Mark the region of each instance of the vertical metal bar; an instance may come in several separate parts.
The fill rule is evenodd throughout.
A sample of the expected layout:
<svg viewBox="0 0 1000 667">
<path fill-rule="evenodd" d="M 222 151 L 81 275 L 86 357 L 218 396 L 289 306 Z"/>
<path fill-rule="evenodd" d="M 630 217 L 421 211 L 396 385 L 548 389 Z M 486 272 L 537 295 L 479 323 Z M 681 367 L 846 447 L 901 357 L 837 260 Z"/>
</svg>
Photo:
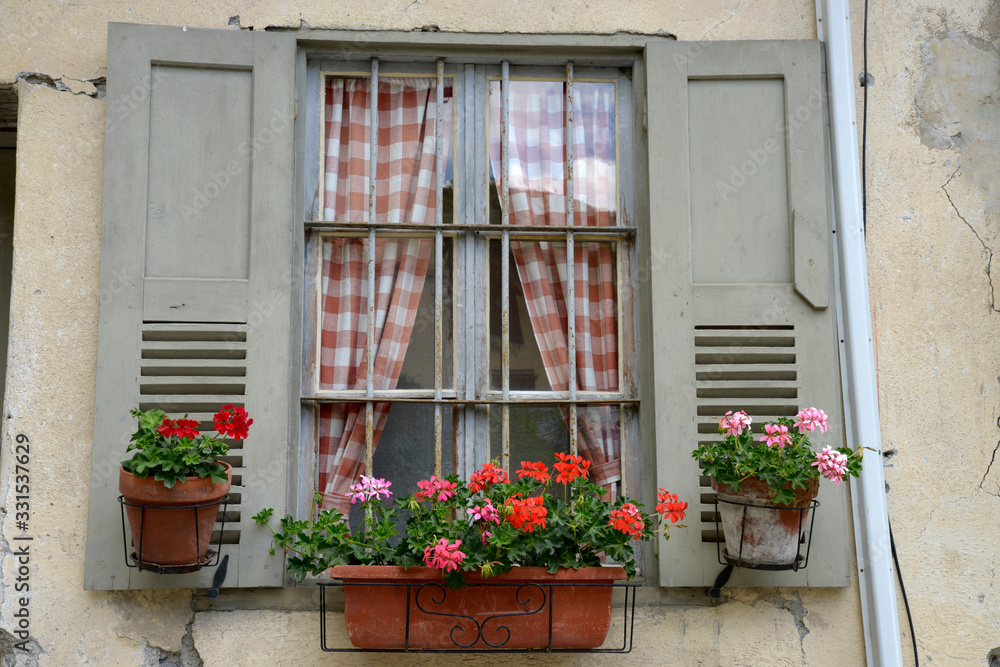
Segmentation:
<svg viewBox="0 0 1000 667">
<path fill-rule="evenodd" d="M 368 327 L 366 343 L 366 397 L 371 398 L 374 391 L 373 378 L 374 368 L 375 302 L 376 297 L 375 276 L 376 236 L 375 232 L 376 212 L 376 191 L 378 148 L 378 82 L 379 62 L 378 58 L 372 58 L 371 65 L 369 123 L 369 183 L 368 216 L 369 229 L 368 240 Z M 369 400 L 366 404 L 365 427 L 365 452 L 366 474 L 373 475 L 373 402 Z"/>
<path fill-rule="evenodd" d="M 443 150 L 444 100 L 444 58 L 437 60 L 435 163 L 436 167 L 436 222 L 439 226 L 435 233 L 435 276 L 434 345 L 435 399 L 439 401 L 442 397 L 443 347 L 442 343 L 443 301 L 443 236 L 440 227 L 443 222 L 443 186 L 445 174 L 445 158 Z M 440 403 L 434 403 L 434 445 L 435 475 L 442 477 L 442 420 Z"/>
<path fill-rule="evenodd" d="M 568 325 L 568 388 L 570 401 L 576 401 L 578 380 L 577 375 L 575 314 L 575 236 L 571 229 L 566 232 L 566 250 L 567 302 L 566 306 Z M 573 61 L 566 63 L 565 124 L 566 223 L 570 228 L 575 224 L 574 213 L 574 165 L 573 84 Z M 571 402 L 569 423 L 570 437 L 570 453 L 575 456 L 578 452 L 578 424 L 577 405 Z"/>
<path fill-rule="evenodd" d="M 510 352 L 509 335 L 510 322 L 509 311 L 509 264 L 510 242 L 509 232 L 505 229 L 502 234 L 501 257 L 502 291 L 502 366 L 501 370 L 502 382 L 502 437 L 501 464 L 504 471 L 509 472 L 510 424 L 509 406 L 506 402 L 509 398 L 509 356 Z M 501 96 L 501 204 L 504 223 L 511 223 L 511 217 L 509 182 L 509 107 L 510 95 L 509 62 L 505 59 L 502 63 Z"/>
<path fill-rule="evenodd" d="M 618 417 L 621 428 L 618 429 L 619 436 L 619 444 L 620 478 L 617 491 L 619 496 L 627 496 L 628 493 L 626 483 L 626 469 L 628 466 L 624 463 L 629 461 L 628 440 L 628 436 L 631 432 L 631 427 L 627 425 L 627 419 L 631 419 L 633 416 L 630 412 L 626 412 L 627 407 L 626 404 L 618 404 Z M 615 497 L 615 488 L 613 484 L 611 488 L 612 497 Z M 611 449 L 613 452 L 613 443 Z"/>
</svg>

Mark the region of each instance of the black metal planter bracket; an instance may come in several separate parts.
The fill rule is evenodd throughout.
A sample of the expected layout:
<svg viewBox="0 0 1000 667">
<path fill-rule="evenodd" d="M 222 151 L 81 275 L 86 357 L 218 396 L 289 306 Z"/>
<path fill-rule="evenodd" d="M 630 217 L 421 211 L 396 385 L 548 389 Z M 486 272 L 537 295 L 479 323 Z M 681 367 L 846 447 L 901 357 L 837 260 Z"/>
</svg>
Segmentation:
<svg viewBox="0 0 1000 667">
<path fill-rule="evenodd" d="M 165 507 L 126 502 L 122 494 L 118 498 L 121 508 L 121 518 L 125 563 L 127 567 L 159 574 L 178 574 L 194 572 L 205 567 L 219 567 L 229 498 L 228 494 L 217 501 L 203 504 Z M 142 561 L 142 552 L 145 512 L 148 508 L 162 511 L 192 511 L 192 520 L 194 524 L 196 541 L 195 550 L 199 554 L 202 546 L 197 542 L 199 535 L 197 528 L 199 509 L 210 508 L 214 511 L 216 507 L 221 517 L 216 545 L 210 544 L 206 556 L 201 562 L 175 566 L 162 566 Z M 139 545 L 133 545 L 134 551 L 129 551 L 129 537 L 126 525 L 126 507 L 140 508 L 139 533 Z M 218 591 L 225 579 L 228 560 L 228 555 L 222 561 L 222 566 L 215 576 L 213 583 L 215 594 L 208 597 L 218 597 Z"/>
<path fill-rule="evenodd" d="M 432 611 L 423 607 L 421 592 L 426 591 L 422 597 L 437 605 L 442 605 L 449 590 L 437 582 L 412 584 L 391 582 L 335 582 L 320 582 L 320 647 L 325 652 L 438 653 L 625 653 L 631 652 L 634 626 L 635 590 L 642 583 L 583 583 L 579 582 L 527 583 L 469 583 L 464 586 L 499 589 L 510 588 L 516 601 L 523 603 L 521 595 L 527 588 L 543 594 L 541 604 L 530 610 L 510 613 L 499 612 L 479 621 L 470 616 Z M 431 649 L 419 648 L 386 648 L 328 647 L 327 642 L 327 589 L 331 587 L 343 588 L 348 586 L 394 586 L 406 589 L 405 614 L 406 621 L 405 642 L 408 647 L 411 635 L 411 627 L 417 623 L 417 618 L 428 615 L 453 617 L 471 624 L 469 631 L 456 625 L 451 634 L 452 647 Z M 552 648 L 552 630 L 553 607 L 559 598 L 557 589 L 565 586 L 581 587 L 585 586 L 624 589 L 624 603 L 622 607 L 622 644 L 613 648 L 571 649 Z M 512 638 L 510 628 L 503 624 L 505 617 L 526 615 L 543 614 L 548 620 L 548 647 L 529 649 L 504 648 Z M 490 642 L 483 635 L 484 627 L 489 621 L 498 625 L 490 630 L 503 640 Z M 470 648 L 481 640 L 490 648 Z M 470 632 L 476 637 L 469 641 Z M 455 629 L 460 630 L 457 637 Z"/>
</svg>

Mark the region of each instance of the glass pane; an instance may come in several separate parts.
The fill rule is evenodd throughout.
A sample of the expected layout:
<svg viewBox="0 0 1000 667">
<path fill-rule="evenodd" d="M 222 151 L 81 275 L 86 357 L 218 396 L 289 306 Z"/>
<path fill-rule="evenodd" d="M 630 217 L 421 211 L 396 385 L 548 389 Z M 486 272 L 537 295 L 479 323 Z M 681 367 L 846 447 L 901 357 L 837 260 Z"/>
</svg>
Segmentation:
<svg viewBox="0 0 1000 667">
<path fill-rule="evenodd" d="M 397 389 L 435 389 L 434 339 L 435 335 L 434 280 L 435 265 L 433 251 L 418 306 L 409 345 L 406 350 Z M 454 299 L 453 274 L 453 243 L 451 238 L 443 238 L 442 307 L 442 389 L 450 389 L 454 387 L 453 352 L 454 321 L 453 314 Z"/>
<path fill-rule="evenodd" d="M 511 211 L 508 218 L 508 224 L 561 226 L 568 223 L 566 215 L 565 81 L 511 81 L 509 97 L 509 158 Z M 617 224 L 617 166 L 616 83 L 611 81 L 574 83 L 573 172 L 574 206 L 574 226 L 611 226 Z M 501 81 L 490 81 L 490 220 L 493 225 L 502 221 L 499 198 L 501 163 Z"/>
<path fill-rule="evenodd" d="M 376 222 L 432 225 L 436 221 L 436 166 L 437 78 L 411 77 L 379 77 L 378 114 L 378 161 L 376 183 Z M 368 222 L 368 211 L 370 83 L 368 77 L 326 76 L 324 86 L 324 119 L 322 125 L 321 181 L 323 189 L 321 219 L 340 222 Z M 446 79 L 442 153 L 447 156 L 446 181 L 452 181 L 451 127 L 453 119 L 453 87 L 450 79 Z M 450 219 L 450 210 L 444 213 Z"/>
<path fill-rule="evenodd" d="M 374 387 L 380 389 L 434 389 L 434 239 L 425 237 L 380 237 L 376 241 L 376 338 Z M 364 389 L 366 384 L 366 346 L 368 326 L 368 243 L 367 238 L 326 237 L 323 242 L 322 279 L 320 299 L 320 390 Z M 444 389 L 453 387 L 453 336 L 452 285 L 453 267 L 451 239 L 445 239 L 444 249 L 442 341 Z"/>
<path fill-rule="evenodd" d="M 620 494 L 621 466 L 621 421 L 620 408 L 616 405 L 588 405 L 577 407 L 577 447 L 579 454 L 591 462 L 590 470 L 592 479 L 600 486 L 608 486 Z"/>
<path fill-rule="evenodd" d="M 373 475 L 391 482 L 392 500 L 403 497 L 418 490 L 417 482 L 428 478 L 434 474 L 434 406 L 429 404 L 392 403 L 373 456 Z M 442 475 L 448 475 L 454 472 L 456 453 L 453 431 L 453 406 L 442 405 Z M 355 527 L 362 525 L 363 517 L 357 505 L 352 505 L 350 524 Z M 397 520 L 398 528 L 402 534 L 406 516 L 400 516 Z"/>
<path fill-rule="evenodd" d="M 574 161 L 574 224 L 590 226 L 612 226 L 616 225 L 617 201 L 616 92 L 616 84 L 612 82 L 580 82 L 574 84 Z"/>
<path fill-rule="evenodd" d="M 516 479 L 515 471 L 521 467 L 521 461 L 542 462 L 551 469 L 555 452 L 569 452 L 569 433 L 566 418 L 568 410 L 555 406 L 510 406 L 510 471 L 512 479 Z M 502 433 L 501 429 L 502 411 L 501 406 L 490 406 L 490 458 L 499 458 L 502 452 Z"/>
<path fill-rule="evenodd" d="M 510 472 L 513 478 L 522 461 L 541 461 L 551 469 L 555 452 L 570 452 L 569 431 L 570 410 L 568 406 L 515 406 L 510 406 Z M 620 492 L 621 470 L 621 434 L 620 411 L 618 405 L 580 405 L 577 409 L 577 450 L 590 464 L 591 477 L 598 485 L 613 488 L 616 494 Z M 490 458 L 499 458 L 502 452 L 502 406 L 492 406 L 490 410 Z"/>
<path fill-rule="evenodd" d="M 531 246 L 527 255 L 532 256 L 539 243 L 513 242 L 509 263 L 509 290 L 510 389 L 517 391 L 547 391 L 552 389 L 534 331 L 534 320 L 529 311 L 520 279 L 516 256 L 522 256 L 521 246 Z M 501 243 L 498 239 L 490 241 L 490 388 L 499 391 L 502 387 L 502 264 L 500 259 Z M 558 340 L 566 341 L 565 311 L 550 324 L 563 327 L 560 331 L 552 332 Z M 561 262 L 565 262 L 565 244 L 562 244 Z M 519 253 L 513 252 L 516 245 Z M 544 243 L 548 247 L 554 244 Z"/>
<path fill-rule="evenodd" d="M 514 390 L 567 391 L 569 387 L 569 344 L 567 300 L 566 244 L 562 242 L 540 241 L 511 241 L 510 274 L 510 388 Z M 619 387 L 618 369 L 617 244 L 612 242 L 579 242 L 575 242 L 575 264 L 574 269 L 577 388 L 586 391 L 617 391 Z M 502 316 L 500 242 L 495 240 L 490 243 L 491 279 L 490 292 L 491 390 L 502 389 Z"/>
</svg>

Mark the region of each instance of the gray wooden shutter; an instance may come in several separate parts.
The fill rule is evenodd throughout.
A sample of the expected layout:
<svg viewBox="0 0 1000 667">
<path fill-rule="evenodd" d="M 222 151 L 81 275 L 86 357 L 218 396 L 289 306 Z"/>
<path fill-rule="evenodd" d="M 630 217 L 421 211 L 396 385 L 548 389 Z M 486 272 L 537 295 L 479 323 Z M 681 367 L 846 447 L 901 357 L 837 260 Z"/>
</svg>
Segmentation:
<svg viewBox="0 0 1000 667">
<path fill-rule="evenodd" d="M 295 92 L 294 86 L 295 38 L 287 34 L 114 24 L 109 27 L 98 371 L 85 582 L 86 589 L 206 587 L 216 569 L 181 575 L 158 575 L 126 568 L 117 492 L 118 468 L 135 423 L 129 407 L 156 408 L 210 422 L 212 413 L 225 403 L 244 404 L 254 420 L 250 437 L 230 453 L 235 472 L 223 553 L 230 556 L 226 586 L 275 586 L 283 583 L 283 559 L 268 557 L 269 534 L 252 527 L 251 515 L 267 505 L 284 515 L 286 503 L 287 452 L 295 441 L 298 412 L 291 379 L 299 377 L 291 326 L 293 271 L 292 242 Z"/>
<path fill-rule="evenodd" d="M 657 483 L 691 502 L 685 529 L 675 530 L 658 552 L 662 586 L 709 585 L 723 568 L 717 558 L 711 487 L 689 454 L 698 442 L 717 438 L 717 418 L 728 410 L 745 409 L 759 422 L 815 405 L 830 414 L 832 431 L 812 439 L 815 445 L 841 446 L 844 434 L 833 275 L 833 225 L 830 204 L 823 61 L 819 42 L 721 42 L 691 44 L 665 41 L 649 45 L 646 53 L 650 190 L 651 287 Z M 736 570 L 729 585 L 846 586 L 849 541 L 845 487 L 823 483 L 808 567 L 797 573 Z"/>
</svg>

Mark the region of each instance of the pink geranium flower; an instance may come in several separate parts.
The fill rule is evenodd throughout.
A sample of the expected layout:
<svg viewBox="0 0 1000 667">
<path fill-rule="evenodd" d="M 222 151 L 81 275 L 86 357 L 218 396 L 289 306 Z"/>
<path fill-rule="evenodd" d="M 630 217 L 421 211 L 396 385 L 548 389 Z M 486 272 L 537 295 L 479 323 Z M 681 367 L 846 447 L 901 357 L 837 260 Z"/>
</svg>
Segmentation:
<svg viewBox="0 0 1000 667">
<path fill-rule="evenodd" d="M 839 485 L 847 471 L 847 459 L 846 455 L 827 446 L 820 452 L 816 453 L 816 461 L 810 465 L 817 467 L 820 473 L 833 481 L 837 485 Z"/>
<path fill-rule="evenodd" d="M 467 514 L 471 516 L 473 522 L 478 521 L 482 521 L 496 525 L 500 524 L 500 518 L 498 510 L 492 504 L 488 498 L 484 506 L 477 506 L 467 509 Z"/>
<path fill-rule="evenodd" d="M 419 501 L 425 500 L 436 500 L 439 502 L 443 502 L 449 499 L 454 495 L 457 488 L 457 483 L 447 481 L 447 480 L 433 476 L 428 480 L 422 480 L 417 483 L 420 490 L 415 494 L 415 498 Z"/>
<path fill-rule="evenodd" d="M 737 436 L 741 435 L 744 430 L 750 427 L 752 420 L 750 416 L 744 411 L 728 411 L 724 416 L 720 418 L 720 432 L 724 432 L 728 436 L 730 435 Z"/>
<path fill-rule="evenodd" d="M 450 571 L 457 570 L 460 564 L 464 561 L 466 554 L 458 549 L 461 544 L 461 540 L 457 540 L 452 544 L 445 538 L 441 538 L 436 545 L 426 547 L 424 551 L 424 559 L 426 564 L 430 567 Z"/>
<path fill-rule="evenodd" d="M 822 434 L 827 431 L 829 427 L 827 415 L 821 410 L 811 407 L 799 412 L 796 416 L 795 428 L 796 426 L 801 434 L 807 431 L 813 431 L 818 427 Z"/>
<path fill-rule="evenodd" d="M 391 483 L 382 478 L 375 478 L 372 476 L 361 475 L 361 481 L 350 486 L 351 500 L 352 504 L 358 502 L 364 502 L 373 499 L 388 498 L 393 494 L 389 489 Z"/>
<path fill-rule="evenodd" d="M 791 444 L 792 440 L 787 426 L 778 424 L 765 424 L 765 434 L 759 438 L 760 443 L 765 441 L 768 447 L 776 446 L 782 448 L 786 445 Z"/>
</svg>

